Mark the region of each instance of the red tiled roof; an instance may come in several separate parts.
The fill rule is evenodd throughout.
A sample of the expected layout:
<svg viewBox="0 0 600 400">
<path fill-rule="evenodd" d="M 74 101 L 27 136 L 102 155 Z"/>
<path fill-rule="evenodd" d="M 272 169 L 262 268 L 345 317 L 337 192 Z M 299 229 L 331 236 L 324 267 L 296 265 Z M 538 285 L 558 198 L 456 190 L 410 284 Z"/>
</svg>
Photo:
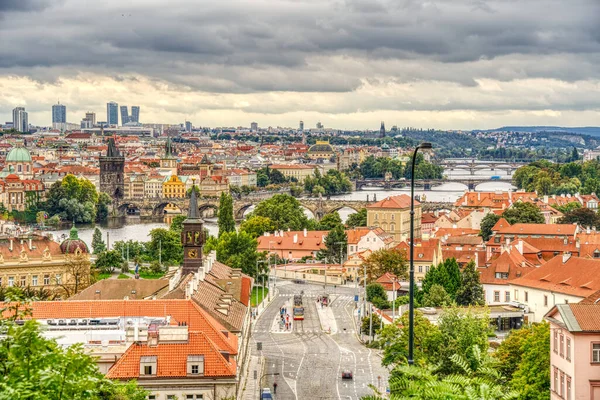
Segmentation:
<svg viewBox="0 0 600 400">
<path fill-rule="evenodd" d="M 407 195 L 403 194 L 401 195 L 388 197 L 378 202 L 367 205 L 366 208 L 375 209 L 381 208 L 398 209 L 402 209 L 409 208 L 411 203 L 411 198 Z M 414 199 L 415 206 L 419 206 L 421 203 Z"/>
<path fill-rule="evenodd" d="M 582 331 L 595 332 L 600 332 L 600 304 L 568 304 L 579 325 Z"/>
<path fill-rule="evenodd" d="M 505 218 L 500 218 L 493 227 L 492 230 L 493 231 L 498 231 L 506 227 L 511 226 Z"/>
<path fill-rule="evenodd" d="M 157 356 L 157 368 L 155 377 L 162 378 L 174 378 L 189 377 L 194 380 L 200 377 L 187 375 L 187 356 L 192 355 L 199 355 L 204 356 L 204 377 L 235 377 L 237 368 L 235 360 L 230 357 L 228 362 L 209 337 L 201 332 L 189 332 L 188 341 L 184 343 L 160 343 L 156 346 L 149 346 L 145 344 L 135 343 L 130 346 L 123 355 L 112 367 L 108 372 L 106 376 L 111 379 L 122 379 L 145 378 L 140 376 L 140 361 L 142 356 Z"/>
<path fill-rule="evenodd" d="M 512 284 L 576 296 L 584 298 L 592 294 L 600 289 L 600 260 L 575 257 L 571 257 L 563 264 L 563 255 L 558 255 L 548 262 L 533 271 L 526 276 L 513 280 Z"/>
<path fill-rule="evenodd" d="M 575 235 L 578 226 L 574 224 L 543 224 L 521 223 L 516 223 L 518 224 L 510 225 L 498 230 L 499 234 L 531 235 L 546 235 L 567 236 L 571 236 Z"/>
</svg>

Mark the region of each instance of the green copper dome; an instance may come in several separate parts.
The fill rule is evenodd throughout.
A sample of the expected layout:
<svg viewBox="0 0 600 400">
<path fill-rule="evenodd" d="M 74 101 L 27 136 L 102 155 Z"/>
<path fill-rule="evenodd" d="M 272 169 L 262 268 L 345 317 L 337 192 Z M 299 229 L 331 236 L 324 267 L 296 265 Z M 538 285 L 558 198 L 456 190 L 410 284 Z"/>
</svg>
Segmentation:
<svg viewBox="0 0 600 400">
<path fill-rule="evenodd" d="M 10 150 L 10 151 L 7 156 L 5 162 L 32 162 L 32 160 L 31 156 L 29 152 L 26 148 L 22 147 L 15 147 Z"/>
</svg>

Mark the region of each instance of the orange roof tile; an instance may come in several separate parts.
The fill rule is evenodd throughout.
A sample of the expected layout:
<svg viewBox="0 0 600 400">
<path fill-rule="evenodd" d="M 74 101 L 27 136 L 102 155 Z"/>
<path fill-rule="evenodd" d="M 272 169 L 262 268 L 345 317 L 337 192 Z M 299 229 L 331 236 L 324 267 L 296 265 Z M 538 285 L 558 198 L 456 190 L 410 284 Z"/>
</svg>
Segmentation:
<svg viewBox="0 0 600 400">
<path fill-rule="evenodd" d="M 209 337 L 201 332 L 189 332 L 188 341 L 184 343 L 160 343 L 156 346 L 148 346 L 147 344 L 135 343 L 130 346 L 116 363 L 111 367 L 106 376 L 112 379 L 128 379 L 139 378 L 143 380 L 145 376 L 140 376 L 140 361 L 143 356 L 157 356 L 157 371 L 154 377 L 163 378 L 176 378 L 189 377 L 193 379 L 201 379 L 201 377 L 187 375 L 187 358 L 191 355 L 200 355 L 204 357 L 204 377 L 235 377 L 237 367 L 234 358 L 226 360 Z"/>
<path fill-rule="evenodd" d="M 388 197 L 378 202 L 367 205 L 366 208 L 375 209 L 381 208 L 398 209 L 402 209 L 409 208 L 411 203 L 411 198 L 407 195 L 403 194 L 401 195 Z M 414 200 L 415 207 L 420 205 L 420 201 Z"/>
<path fill-rule="evenodd" d="M 574 304 L 570 303 L 569 306 L 579 325 L 582 331 L 593 332 L 600 332 L 600 304 Z"/>
</svg>

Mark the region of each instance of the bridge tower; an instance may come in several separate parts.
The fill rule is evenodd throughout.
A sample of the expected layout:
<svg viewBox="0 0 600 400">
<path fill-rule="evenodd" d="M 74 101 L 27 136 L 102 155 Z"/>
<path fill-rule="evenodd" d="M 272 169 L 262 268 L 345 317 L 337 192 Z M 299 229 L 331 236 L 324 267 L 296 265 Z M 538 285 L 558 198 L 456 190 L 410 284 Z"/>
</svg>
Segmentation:
<svg viewBox="0 0 600 400">
<path fill-rule="evenodd" d="M 202 248 L 205 240 L 203 222 L 198 207 L 197 195 L 195 190 L 192 189 L 187 218 L 183 222 L 183 226 L 181 239 L 184 251 L 184 255 L 182 275 L 197 272 L 202 265 Z"/>
</svg>

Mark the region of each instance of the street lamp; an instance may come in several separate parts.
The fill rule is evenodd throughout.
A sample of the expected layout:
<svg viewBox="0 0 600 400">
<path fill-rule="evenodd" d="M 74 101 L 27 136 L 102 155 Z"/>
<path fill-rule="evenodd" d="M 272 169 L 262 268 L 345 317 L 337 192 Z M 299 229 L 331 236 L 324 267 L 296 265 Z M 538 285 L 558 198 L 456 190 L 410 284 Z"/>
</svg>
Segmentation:
<svg viewBox="0 0 600 400">
<path fill-rule="evenodd" d="M 259 269 L 258 267 L 259 263 L 264 263 L 265 260 L 257 260 L 256 263 L 256 270 L 257 272 L 256 279 L 258 282 L 259 274 Z M 258 315 L 258 290 L 256 290 L 255 300 L 256 312 Z M 263 300 L 264 298 L 264 277 L 263 279 Z"/>
<path fill-rule="evenodd" d="M 413 152 L 411 170 L 411 181 L 410 226 L 410 245 L 409 294 L 409 338 L 408 361 L 409 366 L 414 365 L 414 359 L 413 355 L 414 347 L 414 265 L 414 197 L 415 175 L 416 156 L 419 149 L 427 150 L 432 148 L 432 144 L 428 142 L 424 142 L 417 146 Z"/>
<path fill-rule="evenodd" d="M 259 394 L 263 384 L 262 383 L 262 379 L 266 376 L 278 376 L 281 374 L 278 372 L 274 372 L 276 373 L 266 373 L 262 374 L 260 379 L 259 382 Z"/>
</svg>

